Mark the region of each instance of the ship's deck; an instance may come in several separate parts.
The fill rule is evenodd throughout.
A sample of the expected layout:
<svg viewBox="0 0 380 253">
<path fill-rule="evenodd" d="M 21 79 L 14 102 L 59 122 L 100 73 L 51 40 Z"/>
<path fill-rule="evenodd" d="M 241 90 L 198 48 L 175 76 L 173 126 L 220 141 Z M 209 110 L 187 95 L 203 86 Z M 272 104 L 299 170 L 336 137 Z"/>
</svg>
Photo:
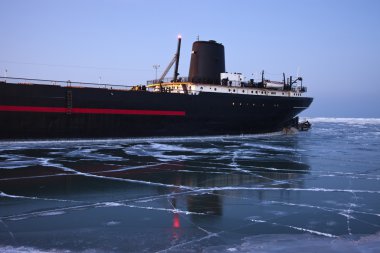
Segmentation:
<svg viewBox="0 0 380 253">
<path fill-rule="evenodd" d="M 38 79 L 7 77 L 0 77 L 0 83 L 10 83 L 24 85 L 32 85 L 36 84 L 41 85 L 50 85 L 74 88 L 94 88 L 114 90 L 129 91 L 161 92 L 170 93 L 179 93 L 191 95 L 198 95 L 203 92 L 212 93 L 237 94 L 242 95 L 270 96 L 291 97 L 303 97 L 307 89 L 303 86 L 296 86 L 285 90 L 282 86 L 275 82 L 268 82 L 268 87 L 259 87 L 242 83 L 229 85 L 213 84 L 188 82 L 186 79 L 184 81 L 176 82 L 171 82 L 153 83 L 149 80 L 147 85 L 122 85 L 118 84 L 96 83 L 65 81 Z M 269 87 L 270 84 L 276 84 L 278 87 Z"/>
</svg>

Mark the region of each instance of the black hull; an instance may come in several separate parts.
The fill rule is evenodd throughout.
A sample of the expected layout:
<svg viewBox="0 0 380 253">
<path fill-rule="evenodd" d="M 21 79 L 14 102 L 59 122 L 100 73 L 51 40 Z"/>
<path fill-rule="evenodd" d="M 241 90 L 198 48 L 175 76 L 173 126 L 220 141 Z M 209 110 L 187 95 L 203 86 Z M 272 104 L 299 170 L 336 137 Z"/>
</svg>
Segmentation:
<svg viewBox="0 0 380 253">
<path fill-rule="evenodd" d="M 95 88 L 77 88 L 35 84 L 31 85 L 0 83 L 0 139 L 39 139 L 62 138 L 102 138 L 160 136 L 230 135 L 272 132 L 279 131 L 288 126 L 291 119 L 311 104 L 313 98 L 299 97 L 262 96 L 215 93 L 201 93 L 197 95 L 191 95 L 176 93 L 161 93 L 142 91 L 126 91 Z"/>
</svg>

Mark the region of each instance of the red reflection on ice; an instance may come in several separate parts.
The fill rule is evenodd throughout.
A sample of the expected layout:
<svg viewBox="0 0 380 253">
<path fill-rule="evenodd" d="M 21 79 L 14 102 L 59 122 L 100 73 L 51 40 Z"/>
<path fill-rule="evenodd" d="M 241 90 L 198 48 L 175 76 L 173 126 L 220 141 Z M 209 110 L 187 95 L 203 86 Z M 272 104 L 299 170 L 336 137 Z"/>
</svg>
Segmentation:
<svg viewBox="0 0 380 253">
<path fill-rule="evenodd" d="M 178 213 L 175 213 L 173 219 L 173 228 L 180 228 L 180 224 L 179 215 Z"/>
</svg>

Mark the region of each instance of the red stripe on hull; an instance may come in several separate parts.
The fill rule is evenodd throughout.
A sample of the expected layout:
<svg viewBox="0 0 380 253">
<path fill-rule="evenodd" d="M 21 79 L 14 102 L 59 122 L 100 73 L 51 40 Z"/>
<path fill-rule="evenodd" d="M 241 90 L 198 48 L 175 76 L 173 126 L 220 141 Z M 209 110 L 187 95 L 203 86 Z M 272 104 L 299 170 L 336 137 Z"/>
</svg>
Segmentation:
<svg viewBox="0 0 380 253">
<path fill-rule="evenodd" d="M 165 116 L 185 116 L 187 112 L 183 111 L 174 111 L 152 110 L 139 110 L 117 109 L 110 109 L 88 108 L 72 108 L 70 109 L 62 107 L 46 107 L 24 106 L 8 106 L 2 105 L 0 107 L 0 111 L 13 112 L 34 112 L 57 113 L 65 113 L 69 112 L 75 114 L 107 114 L 130 115 L 142 115 Z"/>
</svg>

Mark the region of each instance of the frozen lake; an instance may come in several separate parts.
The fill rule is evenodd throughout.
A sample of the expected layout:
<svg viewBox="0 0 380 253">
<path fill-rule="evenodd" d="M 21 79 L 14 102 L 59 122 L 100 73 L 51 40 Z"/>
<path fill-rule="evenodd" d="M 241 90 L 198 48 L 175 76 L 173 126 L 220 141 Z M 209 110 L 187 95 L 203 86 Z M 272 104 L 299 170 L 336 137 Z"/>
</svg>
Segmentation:
<svg viewBox="0 0 380 253">
<path fill-rule="evenodd" d="M 380 252 L 380 119 L 347 119 L 313 118 L 313 127 L 310 131 L 287 135 L 279 133 L 266 135 L 100 140 L 0 142 L 0 252 L 269 252 Z"/>
</svg>

